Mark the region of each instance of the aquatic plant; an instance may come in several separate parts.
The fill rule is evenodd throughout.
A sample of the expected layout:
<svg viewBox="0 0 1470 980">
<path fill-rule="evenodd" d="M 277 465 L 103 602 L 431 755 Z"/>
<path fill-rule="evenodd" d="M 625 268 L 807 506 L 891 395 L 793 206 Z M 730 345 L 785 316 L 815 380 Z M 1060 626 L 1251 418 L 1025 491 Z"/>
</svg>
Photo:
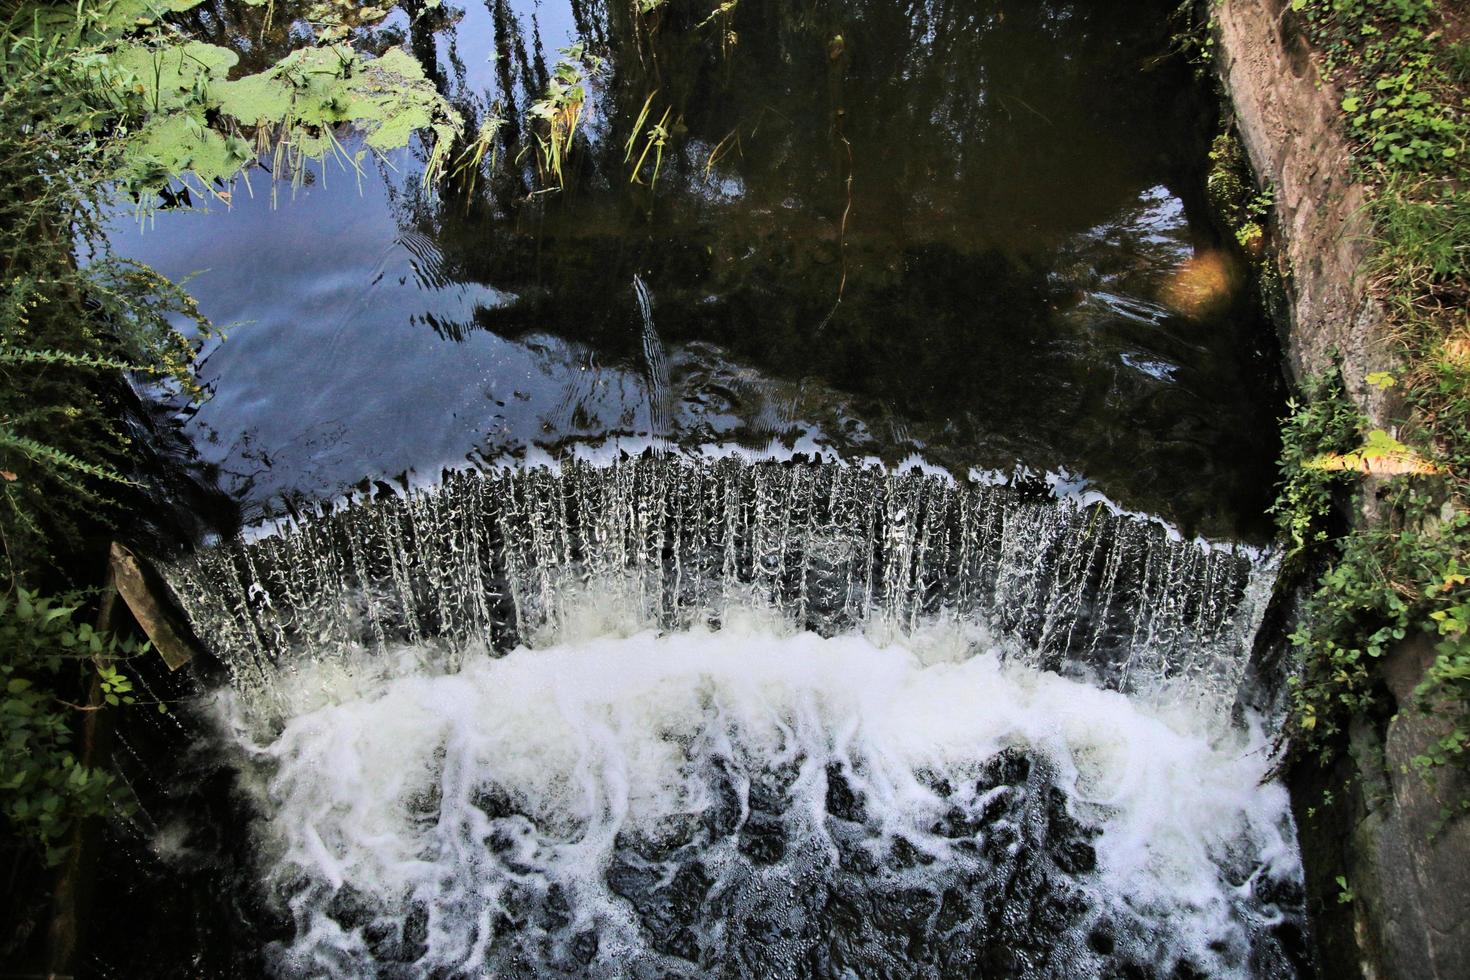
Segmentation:
<svg viewBox="0 0 1470 980">
<path fill-rule="evenodd" d="M 289 174 L 299 181 L 306 162 L 336 160 L 355 170 L 369 152 L 383 153 L 406 145 L 416 132 L 432 133 L 433 143 L 423 180 L 430 186 L 443 175 L 452 147 L 464 128 L 460 115 L 438 93 L 412 55 L 395 47 L 370 60 L 342 42 L 299 49 L 265 71 L 231 80 L 227 75 L 239 59 L 232 51 L 196 41 L 148 46 L 125 45 L 109 54 L 100 79 L 121 100 L 131 100 L 142 121 L 137 132 L 126 139 L 117 176 L 134 196 L 146 197 L 175 179 L 192 176 L 205 193 L 218 195 L 217 186 L 266 158 L 274 174 Z M 363 134 L 363 147 L 349 154 L 336 132 L 345 125 Z"/>
<path fill-rule="evenodd" d="M 649 183 L 651 188 L 656 185 L 663 158 L 664 149 L 670 134 L 668 126 L 672 105 L 666 107 L 659 121 L 644 133 L 643 126 L 648 119 L 653 100 L 657 94 L 657 89 L 649 95 L 633 125 L 625 150 L 624 163 L 628 164 L 641 134 L 644 139 L 643 149 L 631 171 L 630 183 L 641 183 L 640 175 L 650 151 L 656 151 L 653 169 Z"/>
<path fill-rule="evenodd" d="M 456 159 L 452 168 L 452 173 L 466 177 L 469 190 L 473 191 L 474 185 L 484 166 L 485 158 L 489 157 L 489 170 L 493 172 L 497 164 L 499 133 L 507 122 L 502 116 L 494 113 L 488 115 L 480 125 L 475 138 L 464 148 Z"/>
<path fill-rule="evenodd" d="M 565 187 L 565 165 L 573 143 L 585 104 L 589 79 L 602 69 L 602 59 L 588 53 L 584 45 L 578 44 L 559 50 L 561 57 L 553 69 L 545 94 L 528 108 L 527 113 L 535 127 L 538 171 L 545 186 L 554 181 L 556 190 Z"/>
</svg>

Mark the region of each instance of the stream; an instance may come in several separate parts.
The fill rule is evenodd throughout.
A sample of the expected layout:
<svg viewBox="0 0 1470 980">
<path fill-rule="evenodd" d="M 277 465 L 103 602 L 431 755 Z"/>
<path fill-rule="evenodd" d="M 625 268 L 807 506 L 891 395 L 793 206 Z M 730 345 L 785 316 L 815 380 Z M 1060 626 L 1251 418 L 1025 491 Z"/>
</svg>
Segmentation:
<svg viewBox="0 0 1470 980">
<path fill-rule="evenodd" d="M 174 208 L 113 216 L 113 243 L 186 285 L 227 338 L 206 349 L 202 406 L 173 405 L 193 470 L 237 503 L 244 522 L 154 562 L 210 657 L 186 674 L 145 678 L 180 706 L 124 724 L 118 754 L 144 806 L 118 827 L 101 872 L 92 968 L 101 976 L 464 977 L 1292 977 L 1304 971 L 1301 873 L 1286 791 L 1272 780 L 1275 717 L 1250 661 L 1278 568 L 1269 517 L 1282 395 L 1278 349 L 1243 262 L 1210 221 L 1204 182 L 1219 105 L 1170 44 L 1169 3 L 1048 0 L 669 3 L 644 16 L 618 0 L 404 3 L 354 27 L 351 42 L 372 53 L 404 45 L 471 124 L 501 118 L 492 167 L 426 190 L 424 147 L 237 182 L 224 200 L 185 190 Z M 254 71 L 306 36 L 310 10 L 215 1 L 182 16 L 196 36 L 234 47 Z M 560 62 L 583 72 L 587 95 L 559 177 L 538 172 L 529 117 Z"/>
</svg>

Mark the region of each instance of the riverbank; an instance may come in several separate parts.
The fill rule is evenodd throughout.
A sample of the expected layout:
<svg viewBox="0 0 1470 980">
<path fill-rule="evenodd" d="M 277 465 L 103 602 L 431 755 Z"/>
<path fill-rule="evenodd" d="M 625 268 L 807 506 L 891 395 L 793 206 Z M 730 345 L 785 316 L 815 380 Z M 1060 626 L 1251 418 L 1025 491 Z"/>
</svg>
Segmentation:
<svg viewBox="0 0 1470 980">
<path fill-rule="evenodd" d="M 1461 976 L 1470 962 L 1470 823 L 1454 815 L 1465 798 L 1463 676 L 1463 584 L 1456 561 L 1464 518 L 1464 427 L 1465 248 L 1454 227 L 1464 207 L 1463 110 L 1454 103 L 1455 64 L 1463 29 L 1427 4 L 1400 13 L 1405 20 L 1380 24 L 1376 10 L 1352 14 L 1285 0 L 1225 0 L 1210 8 L 1215 68 L 1234 109 L 1234 125 L 1262 185 L 1274 191 L 1276 253 L 1271 262 L 1285 289 L 1287 317 L 1279 324 L 1290 373 L 1298 388 L 1341 393 L 1333 413 L 1354 423 L 1360 436 L 1383 432 L 1433 475 L 1406 475 L 1362 452 L 1350 486 L 1297 467 L 1339 498 L 1337 517 L 1347 533 L 1304 551 L 1298 564 L 1296 633 L 1290 638 L 1302 674 L 1293 692 L 1291 728 L 1297 747 L 1289 774 L 1302 841 L 1319 968 L 1325 976 L 1406 977 Z M 1357 45 L 1345 39 L 1342 18 L 1362 17 Z M 1307 446 L 1297 452 L 1311 464 L 1327 451 L 1353 447 Z M 1381 56 L 1400 49 L 1409 52 L 1390 76 Z M 1287 436 L 1311 430 L 1298 421 Z"/>
</svg>

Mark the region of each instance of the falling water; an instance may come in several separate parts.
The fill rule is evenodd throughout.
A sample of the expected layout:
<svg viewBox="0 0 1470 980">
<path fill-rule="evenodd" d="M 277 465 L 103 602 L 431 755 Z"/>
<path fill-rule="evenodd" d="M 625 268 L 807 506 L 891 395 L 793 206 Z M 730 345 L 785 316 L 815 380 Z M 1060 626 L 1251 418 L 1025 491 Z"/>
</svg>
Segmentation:
<svg viewBox="0 0 1470 980">
<path fill-rule="evenodd" d="M 381 653 L 392 643 L 434 640 L 456 650 L 483 643 L 499 649 L 562 634 L 570 602 L 591 584 L 624 592 L 634 619 L 674 630 L 719 619 L 732 601 L 768 603 L 798 626 L 824 635 L 877 629 L 899 634 L 944 617 L 982 625 L 1028 666 L 1087 677 L 1102 687 L 1199 699 L 1210 710 L 1230 706 L 1275 574 L 1275 563 L 1252 550 L 1184 539 L 1156 523 L 1004 486 L 967 486 L 936 476 L 827 465 L 748 464 L 730 458 L 711 464 L 652 454 L 605 468 L 574 460 L 560 469 L 449 475 L 441 486 L 357 503 L 285 525 L 278 532 L 201 551 L 166 571 L 183 606 L 243 686 L 270 685 L 283 665 L 331 659 L 359 645 Z"/>
<path fill-rule="evenodd" d="M 181 604 L 234 678 L 219 707 L 259 820 L 262 883 L 295 930 L 271 949 L 271 964 L 284 976 L 895 976 L 1286 975 L 1300 906 L 1293 830 L 1259 722 L 1230 718 L 1249 648 L 1274 576 L 1274 562 L 1250 550 L 1185 539 L 1157 523 L 1021 488 L 829 465 L 697 461 L 653 454 L 611 465 L 448 475 L 440 486 L 352 502 L 196 553 L 165 570 Z"/>
</svg>

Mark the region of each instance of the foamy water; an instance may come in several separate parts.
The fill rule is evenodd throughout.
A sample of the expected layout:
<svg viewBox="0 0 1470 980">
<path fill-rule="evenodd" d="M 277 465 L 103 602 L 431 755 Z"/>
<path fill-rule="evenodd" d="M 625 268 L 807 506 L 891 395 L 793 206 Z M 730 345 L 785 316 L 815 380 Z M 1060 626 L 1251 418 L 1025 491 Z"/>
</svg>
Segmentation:
<svg viewBox="0 0 1470 980">
<path fill-rule="evenodd" d="M 974 638 L 943 629 L 886 644 L 857 634 L 823 638 L 749 611 L 728 617 L 722 627 L 669 634 L 585 625 L 543 648 L 465 656 L 456 673 L 436 672 L 431 648 L 400 645 L 391 656 L 300 667 L 277 689 L 293 710 L 283 728 L 254 714 L 244 696 L 228 696 L 224 709 L 259 804 L 263 879 L 290 911 L 297 934 L 273 952 L 281 974 L 351 976 L 809 976 L 1092 975 L 1125 968 L 1166 975 L 1181 964 L 1213 976 L 1261 975 L 1287 970 L 1273 928 L 1290 917 L 1299 871 L 1285 790 L 1262 781 L 1271 763 L 1260 731 L 1229 729 L 1023 665 L 974 646 Z"/>
</svg>

